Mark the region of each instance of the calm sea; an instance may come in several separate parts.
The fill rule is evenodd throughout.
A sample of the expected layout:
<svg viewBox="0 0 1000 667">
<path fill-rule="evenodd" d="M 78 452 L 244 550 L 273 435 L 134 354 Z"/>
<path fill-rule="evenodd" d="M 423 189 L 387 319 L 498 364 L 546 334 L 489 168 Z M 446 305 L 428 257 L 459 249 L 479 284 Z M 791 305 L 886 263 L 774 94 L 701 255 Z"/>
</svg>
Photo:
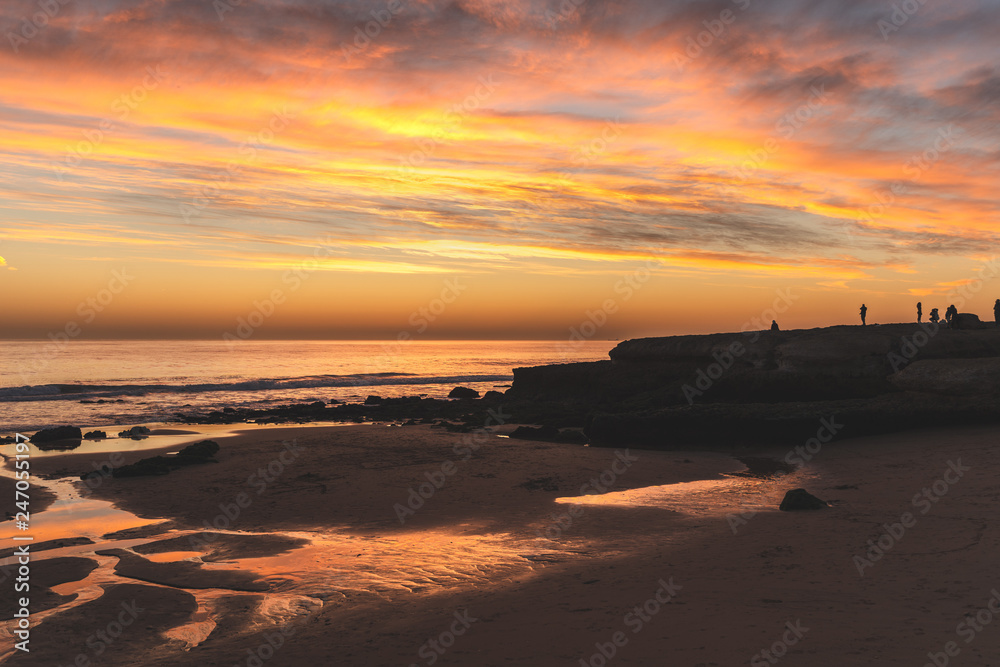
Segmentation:
<svg viewBox="0 0 1000 667">
<path fill-rule="evenodd" d="M 1 341 L 0 350 L 0 434 L 35 430 L 53 425 L 70 424 L 82 427 L 138 424 L 164 421 L 178 411 L 190 412 L 235 407 L 256 407 L 316 400 L 360 401 L 370 394 L 392 397 L 407 395 L 445 396 L 455 385 L 467 386 L 482 391 L 508 388 L 515 367 L 604 359 L 617 342 L 597 341 L 570 343 L 563 341 L 413 341 L 404 343 L 363 341 L 248 341 L 234 347 L 223 341 L 74 341 L 62 347 L 42 341 Z"/>
</svg>

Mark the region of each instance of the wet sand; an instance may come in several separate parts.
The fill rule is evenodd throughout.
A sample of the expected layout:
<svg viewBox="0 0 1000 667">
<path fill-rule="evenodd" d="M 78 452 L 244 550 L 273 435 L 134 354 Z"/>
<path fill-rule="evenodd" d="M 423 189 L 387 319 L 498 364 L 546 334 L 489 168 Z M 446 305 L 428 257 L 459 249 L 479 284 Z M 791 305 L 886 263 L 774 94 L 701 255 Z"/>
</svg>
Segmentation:
<svg viewBox="0 0 1000 667">
<path fill-rule="evenodd" d="M 185 556 L 184 531 L 232 530 L 309 540 L 309 545 L 280 553 L 261 548 L 245 559 L 235 548 L 209 567 L 252 570 L 269 582 L 268 593 L 220 591 L 197 604 L 213 622 L 186 653 L 177 640 L 136 663 L 107 654 L 100 664 L 242 665 L 254 651 L 268 665 L 483 665 L 599 665 L 613 649 L 612 665 L 702 665 L 773 664 L 761 651 L 787 665 L 922 665 L 953 641 L 963 664 L 985 665 L 1000 662 L 1000 622 L 972 633 L 963 616 L 984 609 L 1000 579 L 995 569 L 999 537 L 990 520 L 1000 493 L 994 452 L 1000 429 L 980 428 L 863 438 L 826 444 L 802 469 L 777 481 L 719 475 L 744 469 L 731 455 L 783 458 L 792 447 L 725 453 L 629 452 L 496 438 L 473 438 L 428 427 L 281 428 L 222 439 L 217 464 L 191 466 L 162 477 L 105 480 L 93 493 L 145 519 L 176 520 L 138 542 L 177 539 L 178 557 Z M 784 513 L 775 510 L 785 490 L 801 486 L 833 504 L 820 512 Z M 165 596 L 153 627 L 157 631 L 191 622 L 193 599 L 174 615 Z M 49 635 L 64 628 L 73 636 L 79 633 L 81 606 L 47 617 Z M 57 469 L 89 469 L 88 455 L 66 455 L 32 463 Z M 602 485 L 601 474 L 611 493 L 578 501 L 582 485 Z M 880 539 L 891 546 L 881 557 L 866 542 Z M 900 532 L 894 525 L 907 512 L 914 516 Z M 861 576 L 855 556 L 872 558 Z M 185 591 L 143 585 L 166 596 Z M 103 597 L 84 603 L 100 615 Z M 292 628 L 275 640 L 275 629 L 289 621 Z M 158 453 L 148 451 L 126 455 L 126 462 Z M 24 656 L 16 664 L 53 664 Z M 66 662 L 80 650 L 66 646 Z M 898 536 L 885 537 L 883 523 Z"/>
</svg>

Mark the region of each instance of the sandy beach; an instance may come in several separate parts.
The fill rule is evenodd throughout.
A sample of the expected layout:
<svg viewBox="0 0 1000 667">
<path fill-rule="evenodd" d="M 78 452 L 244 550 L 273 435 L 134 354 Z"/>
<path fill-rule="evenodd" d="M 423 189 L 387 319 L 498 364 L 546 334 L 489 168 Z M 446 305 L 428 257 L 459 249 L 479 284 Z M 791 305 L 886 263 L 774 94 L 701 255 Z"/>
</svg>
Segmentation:
<svg viewBox="0 0 1000 667">
<path fill-rule="evenodd" d="M 86 638 L 121 612 L 123 589 L 155 612 L 106 647 L 99 664 L 201 665 L 304 664 L 375 665 L 738 665 L 923 665 L 935 653 L 958 650 L 953 664 L 987 664 L 1000 650 L 1000 635 L 992 625 L 966 625 L 965 615 L 993 618 L 988 604 L 998 583 L 991 564 L 998 537 L 987 522 L 998 494 L 992 453 L 1000 428 L 898 434 L 828 443 L 792 475 L 774 480 L 719 475 L 745 469 L 732 455 L 783 458 L 795 447 L 734 452 L 675 452 L 604 449 L 444 432 L 431 427 L 364 426 L 271 429 L 219 439 L 218 463 L 184 468 L 161 477 L 107 479 L 93 494 L 152 522 L 129 536 L 125 554 L 106 551 L 106 544 L 73 547 L 73 556 L 95 559 L 101 566 L 72 589 L 90 601 L 47 617 L 32 637 L 32 654 L 13 657 L 11 664 L 68 664 L 79 654 L 95 658 Z M 785 490 L 800 486 L 832 503 L 827 511 L 788 513 L 775 510 Z M 67 455 L 37 460 L 37 473 L 87 469 L 93 455 Z M 36 565 L 67 550 L 36 553 Z M 156 452 L 127 453 L 127 462 Z M 86 591 L 104 585 L 112 595 Z"/>
</svg>

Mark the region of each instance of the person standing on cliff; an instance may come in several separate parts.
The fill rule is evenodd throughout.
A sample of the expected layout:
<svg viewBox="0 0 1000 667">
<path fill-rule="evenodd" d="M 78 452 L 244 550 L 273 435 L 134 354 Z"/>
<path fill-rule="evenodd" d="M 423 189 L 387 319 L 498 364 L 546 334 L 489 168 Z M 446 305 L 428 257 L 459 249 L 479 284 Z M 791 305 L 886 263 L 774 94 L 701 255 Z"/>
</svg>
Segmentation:
<svg viewBox="0 0 1000 667">
<path fill-rule="evenodd" d="M 917 306 L 917 321 L 919 324 L 922 320 L 922 302 L 918 302 L 916 308 Z"/>
<path fill-rule="evenodd" d="M 866 325 L 866 318 L 867 310 L 868 310 L 865 304 L 862 304 L 861 308 L 860 309 L 860 315 L 862 323 L 862 327 Z"/>
<path fill-rule="evenodd" d="M 929 322 L 936 324 L 940 319 L 939 312 L 939 308 L 933 308 L 930 313 L 929 318 Z"/>
<path fill-rule="evenodd" d="M 997 299 L 993 308 L 994 312 L 995 320 L 996 327 L 1000 327 L 1000 299 Z"/>
<path fill-rule="evenodd" d="M 946 309 L 945 318 L 949 326 L 952 326 L 954 318 L 958 315 L 958 308 L 953 304 Z"/>
</svg>

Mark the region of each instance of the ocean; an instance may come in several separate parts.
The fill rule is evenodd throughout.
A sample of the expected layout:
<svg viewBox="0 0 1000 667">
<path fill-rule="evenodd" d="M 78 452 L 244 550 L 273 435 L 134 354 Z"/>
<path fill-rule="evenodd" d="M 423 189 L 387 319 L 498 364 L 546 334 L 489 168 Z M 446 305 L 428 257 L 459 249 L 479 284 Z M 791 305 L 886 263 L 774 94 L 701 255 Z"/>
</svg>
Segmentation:
<svg viewBox="0 0 1000 667">
<path fill-rule="evenodd" d="M 387 341 L 245 341 L 235 346 L 223 341 L 74 341 L 63 344 L 34 340 L 0 342 L 0 435 L 35 431 L 49 426 L 69 424 L 83 428 L 165 422 L 177 412 L 202 412 L 230 407 L 261 407 L 318 400 L 363 401 L 370 393 L 386 397 L 417 395 L 442 398 L 455 386 L 467 386 L 482 392 L 492 389 L 502 391 L 509 387 L 514 367 L 606 359 L 616 341 Z"/>
</svg>

